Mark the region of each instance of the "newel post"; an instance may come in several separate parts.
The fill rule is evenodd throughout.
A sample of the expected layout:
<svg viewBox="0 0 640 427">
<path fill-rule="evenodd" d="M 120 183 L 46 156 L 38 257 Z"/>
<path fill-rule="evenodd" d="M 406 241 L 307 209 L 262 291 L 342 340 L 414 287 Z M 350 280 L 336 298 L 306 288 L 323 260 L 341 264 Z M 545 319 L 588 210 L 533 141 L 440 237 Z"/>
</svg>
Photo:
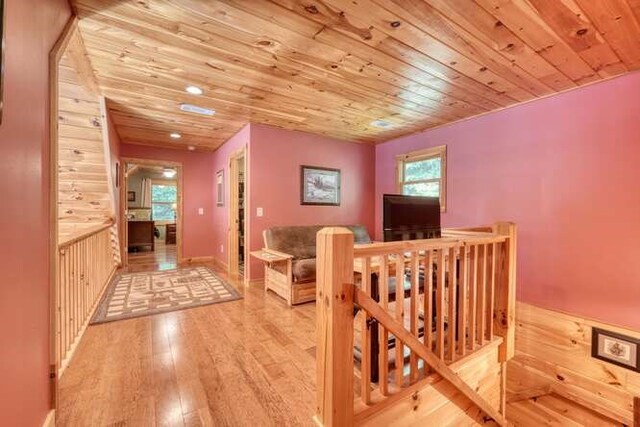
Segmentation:
<svg viewBox="0 0 640 427">
<path fill-rule="evenodd" d="M 316 423 L 323 426 L 351 426 L 353 422 L 353 404 L 354 400 L 353 379 L 353 325 L 354 321 L 353 310 L 353 256 L 354 236 L 348 229 L 339 227 L 323 228 L 317 235 L 316 311 L 317 315 L 317 394 Z"/>
<path fill-rule="evenodd" d="M 497 260 L 496 295 L 494 314 L 494 328 L 497 335 L 503 337 L 503 343 L 499 349 L 499 358 L 501 362 L 505 362 L 511 359 L 515 353 L 516 311 L 516 269 L 517 237 L 517 229 L 515 224 L 510 222 L 498 222 L 493 227 L 494 233 L 508 237 L 506 242 L 500 245 L 500 249 Z"/>
</svg>

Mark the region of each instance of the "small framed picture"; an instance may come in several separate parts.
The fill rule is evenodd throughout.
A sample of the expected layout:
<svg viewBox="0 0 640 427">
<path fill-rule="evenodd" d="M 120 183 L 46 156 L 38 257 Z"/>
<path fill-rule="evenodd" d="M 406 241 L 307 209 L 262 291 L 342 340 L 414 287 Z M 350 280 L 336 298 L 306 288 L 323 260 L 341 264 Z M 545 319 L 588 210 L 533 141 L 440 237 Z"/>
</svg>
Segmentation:
<svg viewBox="0 0 640 427">
<path fill-rule="evenodd" d="M 301 168 L 301 205 L 316 205 L 339 206 L 341 202 L 341 173 L 339 169 L 310 166 L 303 165 Z"/>
<path fill-rule="evenodd" d="M 216 173 L 216 180 L 217 202 L 217 206 L 224 206 L 224 170 L 222 169 Z"/>
<path fill-rule="evenodd" d="M 136 195 L 135 191 L 127 191 L 127 201 L 130 202 L 135 202 L 136 200 Z"/>
<path fill-rule="evenodd" d="M 640 339 L 635 338 L 593 327 L 592 330 L 592 357 L 623 367 L 636 372 L 640 372 Z"/>
</svg>

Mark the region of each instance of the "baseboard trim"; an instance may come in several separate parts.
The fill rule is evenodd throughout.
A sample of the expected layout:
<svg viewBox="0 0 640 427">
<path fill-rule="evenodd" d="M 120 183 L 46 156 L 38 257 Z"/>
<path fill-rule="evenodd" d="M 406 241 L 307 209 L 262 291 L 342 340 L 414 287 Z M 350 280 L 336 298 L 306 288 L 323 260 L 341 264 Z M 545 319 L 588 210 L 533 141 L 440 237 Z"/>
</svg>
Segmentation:
<svg viewBox="0 0 640 427">
<path fill-rule="evenodd" d="M 215 262 L 215 260 L 213 256 L 205 256 L 201 257 L 184 257 L 180 260 L 179 265 L 188 265 L 196 263 L 208 263 Z"/>
<path fill-rule="evenodd" d="M 44 427 L 55 427 L 55 409 L 51 409 L 48 413 L 44 421 L 43 426 Z"/>
<path fill-rule="evenodd" d="M 228 272 L 228 264 L 218 258 L 214 257 L 212 257 L 212 259 L 213 263 L 216 268 L 225 272 Z"/>
</svg>

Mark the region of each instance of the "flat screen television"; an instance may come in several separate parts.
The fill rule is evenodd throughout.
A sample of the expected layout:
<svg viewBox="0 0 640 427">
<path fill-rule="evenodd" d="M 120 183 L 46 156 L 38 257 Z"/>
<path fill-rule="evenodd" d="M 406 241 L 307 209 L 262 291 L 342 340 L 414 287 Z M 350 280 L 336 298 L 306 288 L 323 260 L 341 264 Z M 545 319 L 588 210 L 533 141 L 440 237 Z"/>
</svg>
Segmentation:
<svg viewBox="0 0 640 427">
<path fill-rule="evenodd" d="M 437 238 L 441 237 L 440 212 L 440 205 L 438 197 L 426 197 L 384 194 L 383 197 L 383 223 L 384 241 L 413 240 L 418 239 Z"/>
</svg>

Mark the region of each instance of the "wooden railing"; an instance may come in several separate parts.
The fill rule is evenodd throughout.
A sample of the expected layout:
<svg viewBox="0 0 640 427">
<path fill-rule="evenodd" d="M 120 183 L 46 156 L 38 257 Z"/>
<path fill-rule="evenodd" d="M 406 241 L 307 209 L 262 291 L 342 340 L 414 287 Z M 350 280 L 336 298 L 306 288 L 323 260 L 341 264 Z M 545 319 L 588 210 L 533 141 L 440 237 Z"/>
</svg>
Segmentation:
<svg viewBox="0 0 640 427">
<path fill-rule="evenodd" d="M 114 254 L 118 249 L 113 247 L 113 224 L 107 223 L 87 231 L 84 235 L 69 239 L 61 243 L 58 250 L 58 274 L 56 298 L 57 307 L 56 320 L 56 354 L 58 369 L 58 377 L 62 374 L 87 326 L 105 288 L 116 269 Z"/>
<path fill-rule="evenodd" d="M 498 425 L 505 425 L 504 409 L 504 362 L 513 356 L 515 289 L 515 224 L 499 223 L 489 228 L 445 230 L 441 239 L 436 239 L 353 245 L 353 235 L 344 228 L 328 228 L 321 231 L 317 238 L 318 386 L 316 422 L 326 426 L 359 424 L 374 414 L 384 410 L 393 402 L 422 386 L 444 379 Z M 483 348 L 499 346 L 495 363 L 502 380 L 496 383 L 501 399 L 492 403 L 464 381 L 451 367 L 483 353 Z"/>
</svg>

